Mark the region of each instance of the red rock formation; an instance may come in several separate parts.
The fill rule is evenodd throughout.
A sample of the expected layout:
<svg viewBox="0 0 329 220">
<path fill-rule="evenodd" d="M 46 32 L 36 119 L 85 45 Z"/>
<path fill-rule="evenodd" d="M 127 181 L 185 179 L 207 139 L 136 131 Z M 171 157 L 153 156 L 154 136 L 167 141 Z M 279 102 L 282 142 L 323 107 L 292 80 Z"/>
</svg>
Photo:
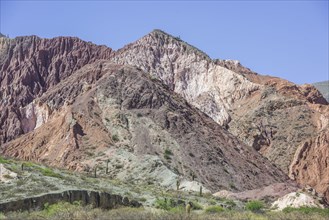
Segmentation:
<svg viewBox="0 0 329 220">
<path fill-rule="evenodd" d="M 19 37 L 12 39 L 0 37 L 0 88 L 0 143 L 8 142 L 24 132 L 21 122 L 24 118 L 19 109 L 26 106 L 36 98 L 41 96 L 44 92 L 72 74 L 75 71 L 87 64 L 100 59 L 105 59 L 109 57 L 112 51 L 109 47 L 99 46 L 85 42 L 77 38 L 69 37 L 59 37 L 51 39 L 42 39 L 36 36 L 29 36 L 25 37 Z"/>
<path fill-rule="evenodd" d="M 319 134 L 315 137 L 305 142 L 299 146 L 295 154 L 289 170 L 289 175 L 291 178 L 304 185 L 308 185 L 312 187 L 319 193 L 323 194 L 329 202 L 329 192 L 328 188 L 329 184 L 329 129 L 326 129 Z"/>
</svg>

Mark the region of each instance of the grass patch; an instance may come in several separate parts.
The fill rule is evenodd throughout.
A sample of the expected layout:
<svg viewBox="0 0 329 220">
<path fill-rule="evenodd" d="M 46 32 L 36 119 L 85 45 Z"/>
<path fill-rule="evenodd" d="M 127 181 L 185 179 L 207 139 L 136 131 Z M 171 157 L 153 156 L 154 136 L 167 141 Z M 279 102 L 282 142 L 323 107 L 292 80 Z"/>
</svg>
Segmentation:
<svg viewBox="0 0 329 220">
<path fill-rule="evenodd" d="M 62 178 L 62 176 L 60 174 L 56 173 L 50 169 L 48 168 L 46 168 L 41 171 L 43 175 L 51 177 Z"/>
<path fill-rule="evenodd" d="M 206 208 L 205 211 L 207 213 L 219 213 L 224 211 L 225 209 L 223 207 L 219 206 L 210 206 Z"/>
<path fill-rule="evenodd" d="M 157 199 L 155 202 L 155 207 L 159 209 L 167 210 L 167 211 L 174 207 L 170 201 L 171 200 L 164 198 L 166 199 Z"/>
<path fill-rule="evenodd" d="M 193 202 L 192 203 L 192 208 L 195 210 L 202 210 L 203 208 L 203 206 L 197 202 L 195 201 Z"/>
<path fill-rule="evenodd" d="M 327 216 L 329 217 L 329 209 L 323 209 L 315 207 L 298 207 L 300 208 L 286 207 L 288 208 L 284 208 L 283 211 L 285 213 L 291 213 L 296 212 L 306 214 L 311 214 L 316 213 Z"/>
<path fill-rule="evenodd" d="M 8 164 L 11 162 L 7 159 L 6 159 L 1 156 L 0 157 L 0 163 L 4 164 Z"/>
<path fill-rule="evenodd" d="M 327 220 L 328 217 L 314 213 L 305 214 L 298 212 L 292 212 L 288 213 L 282 212 L 272 212 L 256 213 L 248 211 L 234 211 L 228 210 L 216 212 L 191 212 L 189 216 L 186 214 L 183 206 L 174 207 L 166 211 L 155 212 L 147 210 L 143 208 L 138 208 L 122 207 L 117 209 L 105 210 L 106 209 L 93 208 L 90 206 L 82 206 L 78 203 L 72 203 L 74 204 L 60 202 L 52 205 L 45 205 L 44 210 L 40 211 L 24 212 L 12 212 L 0 215 L 0 219 L 41 219 L 74 219 L 78 220 L 83 219 L 88 220 L 99 219 L 132 220 L 138 220 L 142 219 L 153 220 L 169 220 L 173 219 L 188 220 L 192 219 L 197 220 L 210 219 L 208 220 L 229 219 L 272 220 L 283 220 L 287 219 L 292 220 Z"/>
<path fill-rule="evenodd" d="M 256 200 L 252 201 L 247 202 L 245 206 L 246 210 L 248 210 L 254 212 L 260 212 L 264 207 L 264 203 L 260 201 Z"/>
</svg>

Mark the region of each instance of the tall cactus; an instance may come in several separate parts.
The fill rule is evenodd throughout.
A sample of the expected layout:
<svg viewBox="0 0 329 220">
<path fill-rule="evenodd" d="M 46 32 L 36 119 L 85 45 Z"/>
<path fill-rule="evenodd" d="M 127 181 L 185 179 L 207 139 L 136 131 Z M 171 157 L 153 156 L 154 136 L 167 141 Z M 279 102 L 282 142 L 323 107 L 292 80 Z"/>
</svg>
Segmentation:
<svg viewBox="0 0 329 220">
<path fill-rule="evenodd" d="M 97 165 L 95 165 L 94 172 L 94 177 L 97 178 Z"/>
<path fill-rule="evenodd" d="M 180 181 L 178 179 L 176 182 L 176 189 L 178 192 L 180 185 Z"/>
<path fill-rule="evenodd" d="M 108 174 L 108 165 L 110 161 L 108 158 L 106 168 L 106 174 Z"/>
</svg>

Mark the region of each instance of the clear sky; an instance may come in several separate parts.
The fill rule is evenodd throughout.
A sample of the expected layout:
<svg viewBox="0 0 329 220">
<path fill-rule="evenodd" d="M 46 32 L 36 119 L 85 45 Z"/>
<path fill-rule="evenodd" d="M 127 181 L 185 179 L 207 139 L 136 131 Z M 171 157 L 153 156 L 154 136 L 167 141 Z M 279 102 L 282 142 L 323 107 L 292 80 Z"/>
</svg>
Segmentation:
<svg viewBox="0 0 329 220">
<path fill-rule="evenodd" d="M 49 38 L 60 36 L 76 36 L 84 40 L 106 45 L 114 49 L 118 49 L 125 45 L 138 39 L 154 29 L 161 29 L 197 47 L 207 53 L 211 58 L 230 59 L 240 60 L 242 64 L 259 73 L 277 76 L 284 78 L 299 84 L 321 81 L 329 79 L 328 72 L 328 0 L 324 1 L 206 1 L 93 1 L 29 1 L 1 0 L 0 32 L 13 37 L 32 34 Z"/>
</svg>

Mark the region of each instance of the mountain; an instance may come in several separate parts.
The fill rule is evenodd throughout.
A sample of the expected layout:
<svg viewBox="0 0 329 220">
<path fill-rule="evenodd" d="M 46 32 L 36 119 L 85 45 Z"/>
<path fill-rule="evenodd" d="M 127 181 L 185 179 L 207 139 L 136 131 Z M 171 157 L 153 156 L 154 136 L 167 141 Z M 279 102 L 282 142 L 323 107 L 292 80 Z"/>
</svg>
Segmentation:
<svg viewBox="0 0 329 220">
<path fill-rule="evenodd" d="M 313 84 L 321 93 L 325 99 L 329 102 L 329 81 L 323 81 L 321 82 L 313 83 Z"/>
<path fill-rule="evenodd" d="M 142 181 L 148 179 L 169 186 L 174 186 L 178 175 L 187 180 L 192 180 L 192 175 L 210 190 L 223 189 L 230 189 L 230 184 L 234 184 L 234 188 L 240 190 L 251 189 L 277 182 L 282 182 L 287 180 L 286 176 L 250 147 L 246 146 L 216 123 L 197 109 L 192 107 L 181 97 L 162 85 L 159 81 L 153 80 L 145 73 L 133 67 L 128 66 L 114 65 L 109 61 L 99 61 L 85 66 L 46 92 L 32 103 L 21 110 L 23 112 L 31 109 L 49 109 L 52 113 L 50 117 L 44 124 L 30 132 L 4 145 L 1 152 L 7 155 L 22 158 L 27 160 L 40 161 L 53 166 L 60 166 L 78 170 L 86 171 L 110 159 L 116 169 L 111 171 L 114 177 L 122 178 L 126 180 Z M 36 124 L 37 116 L 22 118 L 29 124 Z"/>
<path fill-rule="evenodd" d="M 127 64 L 136 66 L 158 78 L 174 91 L 182 95 L 187 101 L 201 110 L 245 143 L 258 151 L 288 174 L 293 172 L 291 168 L 298 148 L 318 136 L 321 132 L 328 131 L 328 103 L 314 86 L 308 84 L 299 86 L 280 78 L 260 75 L 241 65 L 238 61 L 226 60 L 211 60 L 206 54 L 185 42 L 162 31 L 156 30 L 149 34 L 117 51 L 112 54 L 112 61 L 121 64 Z M 307 180 L 294 176 L 300 184 L 308 184 L 315 188 L 322 193 L 326 193 L 329 200 L 328 187 L 315 181 Z M 328 145 L 326 141 L 321 145 L 325 150 Z M 316 160 L 312 160 L 314 164 L 323 163 Z M 324 175 L 329 175 L 326 170 Z M 295 176 L 303 175 L 299 173 Z"/>
<path fill-rule="evenodd" d="M 195 180 L 212 192 L 223 190 L 240 191 L 254 189 L 280 182 L 289 182 L 287 176 L 303 185 L 310 185 L 329 199 L 328 177 L 328 135 L 329 110 L 328 103 L 313 85 L 299 86 L 279 78 L 260 75 L 241 65 L 238 61 L 226 60 L 212 60 L 203 52 L 185 42 L 162 31 L 156 30 L 117 51 L 82 41 L 76 38 L 62 37 L 51 39 L 42 39 L 35 36 L 19 37 L 14 39 L 0 38 L 1 99 L 0 108 L 0 126 L 1 153 L 11 156 L 88 173 L 108 162 L 108 172 L 100 171 L 112 177 L 127 181 L 159 183 L 166 187 L 173 187 L 178 179 L 190 183 Z"/>
</svg>

